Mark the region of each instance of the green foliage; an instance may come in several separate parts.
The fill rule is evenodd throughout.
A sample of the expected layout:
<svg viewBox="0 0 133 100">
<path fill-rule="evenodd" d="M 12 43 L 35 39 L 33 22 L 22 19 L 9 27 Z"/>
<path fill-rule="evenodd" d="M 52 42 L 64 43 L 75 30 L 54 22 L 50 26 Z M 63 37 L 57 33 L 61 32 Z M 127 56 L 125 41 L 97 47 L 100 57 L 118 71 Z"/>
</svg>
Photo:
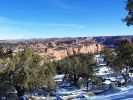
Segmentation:
<svg viewBox="0 0 133 100">
<path fill-rule="evenodd" d="M 56 87 L 56 85 L 55 80 L 54 82 L 52 75 L 51 78 L 50 76 L 48 80 L 47 78 L 47 84 L 46 84 L 48 88 L 49 91 L 51 91 L 55 89 Z"/>
<path fill-rule="evenodd" d="M 105 61 L 110 61 L 111 59 L 110 55 L 111 57 L 111 50 L 108 48 L 104 48 L 104 50 L 100 53 L 102 54 Z"/>
<path fill-rule="evenodd" d="M 3 58 L 4 56 L 4 52 L 5 54 L 4 49 L 2 45 L 0 45 L 0 58 Z"/>
<path fill-rule="evenodd" d="M 56 88 L 56 84 L 53 78 L 55 76 L 56 72 L 55 66 L 53 62 L 48 62 L 43 64 L 44 72 L 43 74 L 45 75 L 45 79 L 44 79 L 47 87 L 48 87 L 49 90 L 52 90 Z M 44 77 L 43 75 L 42 77 Z"/>
<path fill-rule="evenodd" d="M 80 57 L 80 61 L 82 65 L 83 69 L 84 67 L 83 75 L 87 77 L 91 77 L 90 76 L 92 77 L 93 76 L 95 71 L 94 70 L 95 62 L 93 60 L 93 54 L 81 54 L 79 55 Z"/>
<path fill-rule="evenodd" d="M 132 62 L 133 58 L 133 45 L 131 41 L 127 40 L 123 40 L 122 42 L 121 40 L 119 47 L 117 51 L 117 55 L 121 61 L 121 64 L 122 62 L 125 66 L 129 66 Z"/>
<path fill-rule="evenodd" d="M 31 91 L 35 89 L 36 88 L 41 87 L 45 85 L 49 85 L 49 81 L 54 83 L 53 78 L 53 77 L 55 74 L 55 69 L 51 62 L 47 63 L 44 63 L 41 57 L 35 53 L 33 49 L 30 47 L 26 47 L 23 49 L 24 50 L 17 53 L 13 56 L 11 57 L 9 63 L 8 61 L 8 65 L 0 74 L 0 78 L 2 83 L 3 82 L 9 81 L 11 85 L 13 85 L 17 90 L 19 92 Z M 48 86 L 49 88 L 51 87 L 49 86 Z"/>
<path fill-rule="evenodd" d="M 79 54 L 77 55 L 71 56 L 62 60 L 58 62 L 57 67 L 59 68 L 56 68 L 60 70 L 65 74 L 65 78 L 74 83 L 75 86 L 78 86 L 78 84 L 77 84 L 79 80 L 79 78 L 82 78 L 86 83 L 90 82 L 89 80 L 93 78 L 95 75 L 95 71 L 93 66 L 96 64 L 93 62 L 93 55 L 91 54 Z"/>
<path fill-rule="evenodd" d="M 103 84 L 103 80 L 101 78 L 97 77 L 96 76 L 93 80 L 93 84 L 95 85 L 99 85 Z"/>
<path fill-rule="evenodd" d="M 128 15 L 126 17 L 123 21 L 126 22 L 127 26 L 133 25 L 133 0 L 127 0 L 126 9 L 128 11 Z"/>
<path fill-rule="evenodd" d="M 41 60 L 40 56 L 39 56 L 35 54 L 34 53 L 32 49 L 33 48 L 27 47 L 26 48 L 25 46 L 24 51 L 20 52 L 17 53 L 19 54 L 17 54 L 11 59 L 12 61 L 10 64 L 10 68 L 9 73 L 12 72 L 13 72 L 12 75 L 13 76 L 11 80 L 13 81 L 11 82 L 15 85 L 13 86 L 18 86 L 25 89 L 31 89 L 36 87 L 35 84 L 37 85 L 38 81 L 38 77 L 39 79 L 38 75 L 41 67 Z"/>
<path fill-rule="evenodd" d="M 116 75 L 117 73 L 122 75 L 125 81 L 125 85 L 129 80 L 129 72 L 132 68 L 133 70 L 133 62 L 132 64 L 133 58 L 133 45 L 131 41 L 127 40 L 122 40 L 119 45 L 119 46 L 115 52 L 116 53 L 110 53 L 110 56 L 109 54 L 107 61 L 108 59 L 109 65 L 113 70 L 115 73 Z M 124 72 L 122 72 L 123 69 L 127 70 Z"/>
</svg>

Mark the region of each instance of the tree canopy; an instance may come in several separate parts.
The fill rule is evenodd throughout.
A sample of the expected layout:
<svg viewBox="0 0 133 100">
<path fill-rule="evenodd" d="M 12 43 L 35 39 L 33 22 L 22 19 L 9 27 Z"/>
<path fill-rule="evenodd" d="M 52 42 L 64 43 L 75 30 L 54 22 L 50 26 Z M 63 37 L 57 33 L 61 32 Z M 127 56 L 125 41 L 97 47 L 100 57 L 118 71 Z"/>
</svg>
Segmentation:
<svg viewBox="0 0 133 100">
<path fill-rule="evenodd" d="M 8 61 L 8 66 L 6 66 L 4 70 L 0 72 L 0 81 L 1 83 L 6 82 L 10 83 L 18 92 L 18 96 L 19 96 L 23 95 L 25 91 L 31 91 L 39 87 L 41 87 L 45 85 L 50 88 L 52 87 L 48 86 L 50 82 L 53 82 L 54 84 L 53 77 L 55 72 L 51 70 L 53 70 L 54 69 L 52 65 L 48 64 L 50 63 L 45 64 L 40 56 L 34 52 L 34 50 L 30 47 L 26 47 L 22 50 L 24 51 L 20 51 L 10 58 L 9 63 Z M 48 81 L 49 80 L 51 81 Z"/>
<path fill-rule="evenodd" d="M 126 5 L 126 10 L 128 11 L 128 15 L 126 17 L 123 21 L 126 22 L 127 26 L 133 25 L 133 0 L 127 0 Z"/>
<path fill-rule="evenodd" d="M 132 69 L 133 71 L 133 62 L 132 64 L 133 58 L 133 43 L 130 41 L 126 39 L 127 40 L 122 40 L 119 45 L 117 49 L 112 53 L 113 52 L 108 51 L 108 53 L 107 52 L 106 50 L 105 54 L 107 54 L 109 54 L 104 57 L 108 59 L 105 59 L 108 61 L 108 65 L 112 68 L 113 72 L 117 75 L 116 76 L 120 74 L 121 74 L 121 77 L 122 75 L 125 81 L 124 84 L 127 84 L 129 80 L 129 74 Z"/>
<path fill-rule="evenodd" d="M 57 66 L 59 70 L 60 68 L 61 72 L 65 74 L 65 78 L 68 78 L 66 79 L 74 84 L 74 86 L 78 87 L 79 85 L 78 83 L 80 78 L 82 78 L 82 80 L 86 83 L 87 89 L 88 91 L 88 84 L 92 82 L 92 81 L 89 80 L 93 80 L 93 79 L 95 75 L 94 64 L 95 64 L 93 60 L 93 54 L 87 53 L 89 54 L 80 54 L 71 56 L 64 59 L 58 62 Z"/>
</svg>

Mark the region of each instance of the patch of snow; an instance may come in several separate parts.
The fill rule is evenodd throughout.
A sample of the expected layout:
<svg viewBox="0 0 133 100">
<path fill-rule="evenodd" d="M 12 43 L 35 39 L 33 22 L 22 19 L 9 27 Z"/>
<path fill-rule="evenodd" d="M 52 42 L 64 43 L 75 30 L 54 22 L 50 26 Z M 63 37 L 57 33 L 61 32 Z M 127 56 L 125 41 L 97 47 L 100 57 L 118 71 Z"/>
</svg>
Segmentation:
<svg viewBox="0 0 133 100">
<path fill-rule="evenodd" d="M 98 96 L 90 97 L 90 100 L 133 100 L 133 93 L 132 95 L 133 91 L 133 85 L 130 85 L 126 86 L 124 88 L 124 86 L 113 90 L 108 92 L 106 92 Z"/>
<path fill-rule="evenodd" d="M 104 82 L 103 83 L 107 84 L 111 84 L 111 81 L 107 80 Z"/>
<path fill-rule="evenodd" d="M 98 67 L 98 72 L 95 74 L 100 76 L 101 75 L 106 75 L 111 73 L 110 68 L 106 67 L 108 66 L 103 66 L 99 68 Z"/>
</svg>

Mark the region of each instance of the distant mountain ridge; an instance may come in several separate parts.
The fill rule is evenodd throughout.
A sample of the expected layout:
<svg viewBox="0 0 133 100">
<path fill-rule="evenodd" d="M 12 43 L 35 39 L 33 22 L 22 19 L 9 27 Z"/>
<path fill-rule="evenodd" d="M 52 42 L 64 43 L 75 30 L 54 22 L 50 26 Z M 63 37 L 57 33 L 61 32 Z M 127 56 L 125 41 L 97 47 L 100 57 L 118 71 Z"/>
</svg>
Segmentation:
<svg viewBox="0 0 133 100">
<path fill-rule="evenodd" d="M 132 41 L 133 43 L 133 35 L 131 36 L 109 36 L 91 37 L 79 37 L 73 38 L 69 37 L 63 38 L 53 38 L 45 39 L 41 38 L 37 39 L 31 39 L 7 40 L 1 40 L 0 42 L 5 48 L 12 49 L 14 53 L 15 53 L 22 50 L 22 48 L 26 45 L 33 47 L 33 48 L 35 51 L 37 53 L 45 59 L 49 61 L 58 60 L 60 60 L 64 58 L 69 56 L 74 55 L 81 53 L 85 53 L 83 54 L 90 53 L 96 53 L 101 51 L 106 47 L 114 48 L 118 46 L 119 42 L 123 39 L 128 39 Z"/>
<path fill-rule="evenodd" d="M 119 42 L 123 39 L 128 39 L 132 41 L 133 43 L 133 35 L 124 35 L 122 36 L 104 36 L 88 37 L 72 37 L 56 38 L 38 38 L 24 39 L 8 40 L 0 40 L 0 44 L 1 44 L 5 45 L 3 44 L 19 45 L 23 45 L 28 44 L 28 45 L 40 43 L 45 43 L 43 44 L 48 43 L 48 44 L 55 43 L 57 45 L 67 44 L 71 44 L 75 43 L 77 44 L 83 42 L 93 42 L 109 47 L 113 47 L 118 46 Z"/>
<path fill-rule="evenodd" d="M 133 43 L 133 35 L 126 35 L 124 36 L 103 36 L 97 37 L 93 37 L 93 41 L 94 40 L 98 43 L 102 44 L 108 47 L 113 47 L 118 46 L 120 41 L 124 39 L 127 39 L 132 41 Z"/>
</svg>

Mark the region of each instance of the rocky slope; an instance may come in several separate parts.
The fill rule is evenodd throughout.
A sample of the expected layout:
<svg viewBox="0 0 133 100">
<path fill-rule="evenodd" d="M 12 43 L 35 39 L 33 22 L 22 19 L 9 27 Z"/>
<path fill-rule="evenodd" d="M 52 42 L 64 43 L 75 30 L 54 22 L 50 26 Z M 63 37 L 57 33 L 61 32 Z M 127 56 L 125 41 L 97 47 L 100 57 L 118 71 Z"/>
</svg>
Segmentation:
<svg viewBox="0 0 133 100">
<path fill-rule="evenodd" d="M 2 41 L 3 45 L 7 45 L 7 47 L 13 45 L 14 48 L 13 49 L 14 54 L 16 53 L 14 52 L 22 51 L 24 46 L 27 45 L 33 47 L 33 48 L 37 54 L 38 53 L 41 56 L 48 61 L 59 60 L 63 59 L 64 58 L 69 56 L 74 55 L 81 53 L 93 53 L 101 51 L 103 47 L 103 45 L 97 43 L 93 38 L 85 37 L 78 37 L 76 38 L 59 38 L 55 39 L 57 38 L 51 39 L 35 39 L 27 40 L 15 41 L 15 43 L 11 43 L 10 41 Z"/>
<path fill-rule="evenodd" d="M 102 44 L 108 47 L 113 47 L 111 48 L 116 47 L 118 46 L 120 41 L 124 39 L 127 39 L 133 42 L 133 35 L 128 35 L 126 36 L 105 36 L 97 37 L 93 37 L 93 41 L 94 40 L 98 43 Z"/>
<path fill-rule="evenodd" d="M 69 46 L 65 46 L 49 47 L 42 45 L 44 44 L 39 44 L 35 46 L 34 47 L 35 51 L 45 59 L 52 61 L 55 60 L 60 60 L 64 58 L 69 56 L 74 55 L 81 53 L 93 53 L 101 51 L 103 47 L 104 46 L 99 44 L 93 43 L 89 43 L 87 44 L 78 44 L 74 45 L 67 47 Z"/>
</svg>

